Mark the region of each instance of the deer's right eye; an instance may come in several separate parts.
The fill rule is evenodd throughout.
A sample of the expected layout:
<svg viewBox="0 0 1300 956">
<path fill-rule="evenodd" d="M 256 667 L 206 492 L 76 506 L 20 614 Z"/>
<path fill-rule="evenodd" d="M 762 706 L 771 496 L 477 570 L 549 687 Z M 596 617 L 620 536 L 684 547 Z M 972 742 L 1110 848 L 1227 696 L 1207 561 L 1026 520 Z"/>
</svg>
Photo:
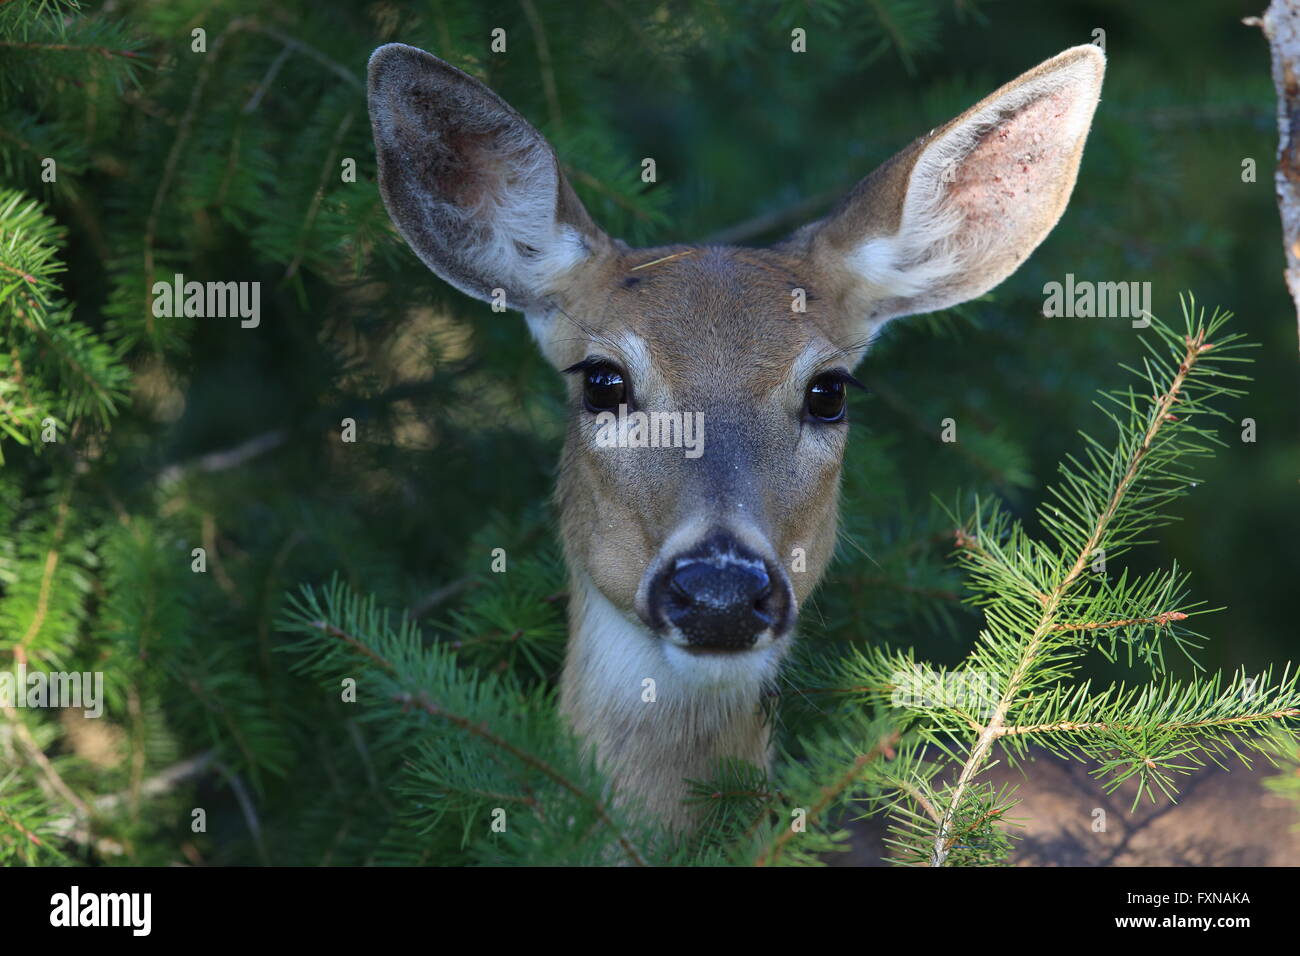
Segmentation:
<svg viewBox="0 0 1300 956">
<path fill-rule="evenodd" d="M 614 367 L 605 363 L 586 369 L 584 384 L 584 401 L 588 410 L 597 412 L 617 409 L 621 405 L 626 403 L 627 387 L 622 373 Z"/>
</svg>

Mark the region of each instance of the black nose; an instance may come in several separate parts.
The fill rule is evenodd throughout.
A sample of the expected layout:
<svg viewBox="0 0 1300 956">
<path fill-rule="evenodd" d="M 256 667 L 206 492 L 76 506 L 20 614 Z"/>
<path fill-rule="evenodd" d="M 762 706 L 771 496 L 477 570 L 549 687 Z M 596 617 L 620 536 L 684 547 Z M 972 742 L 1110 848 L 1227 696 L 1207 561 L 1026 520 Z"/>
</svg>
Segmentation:
<svg viewBox="0 0 1300 956">
<path fill-rule="evenodd" d="M 769 629 L 782 633 L 789 607 L 788 586 L 780 569 L 771 569 L 765 561 L 728 536 L 715 536 L 673 560 L 650 586 L 649 604 L 658 624 L 675 626 L 692 647 L 713 650 L 743 650 L 752 646 L 760 634 Z"/>
</svg>

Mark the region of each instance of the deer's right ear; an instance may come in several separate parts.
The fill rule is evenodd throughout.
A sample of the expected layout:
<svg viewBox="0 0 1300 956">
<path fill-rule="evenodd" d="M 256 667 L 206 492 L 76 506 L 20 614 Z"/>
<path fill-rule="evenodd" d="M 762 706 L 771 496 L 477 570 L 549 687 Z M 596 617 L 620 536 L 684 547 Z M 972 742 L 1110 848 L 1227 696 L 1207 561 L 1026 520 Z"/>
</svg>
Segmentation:
<svg viewBox="0 0 1300 956">
<path fill-rule="evenodd" d="M 555 153 L 541 134 L 481 82 L 422 50 L 396 43 L 379 47 L 370 58 L 368 69 L 368 101 L 377 156 L 379 188 L 388 212 L 407 243 L 433 272 L 465 293 L 487 301 L 499 300 L 503 292 L 507 306 L 530 313 L 543 310 L 562 277 L 609 249 L 612 242 L 593 223 L 562 174 Z"/>
</svg>

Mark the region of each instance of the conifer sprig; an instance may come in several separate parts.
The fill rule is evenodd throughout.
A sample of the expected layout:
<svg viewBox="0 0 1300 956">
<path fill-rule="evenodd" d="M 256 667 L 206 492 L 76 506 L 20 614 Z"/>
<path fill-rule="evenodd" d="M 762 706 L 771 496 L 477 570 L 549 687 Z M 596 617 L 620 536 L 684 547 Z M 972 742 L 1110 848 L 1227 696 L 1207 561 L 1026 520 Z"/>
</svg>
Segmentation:
<svg viewBox="0 0 1300 956">
<path fill-rule="evenodd" d="M 118 355 L 89 328 L 73 319 L 71 307 L 62 300 L 59 279 L 64 269 L 59 253 L 64 240 L 62 231 L 39 203 L 17 190 L 0 189 L 0 338 L 7 346 L 0 354 L 0 463 L 3 463 L 3 437 L 28 446 L 47 423 L 62 431 L 77 417 L 90 416 L 105 425 L 124 399 L 128 374 Z"/>
<path fill-rule="evenodd" d="M 305 672 L 337 681 L 341 675 L 357 674 L 369 720 L 387 719 L 389 739 L 415 741 L 417 753 L 408 770 L 427 796 L 420 811 L 430 827 L 453 811 L 485 819 L 504 802 L 522 804 L 536 821 L 546 827 L 564 825 L 589 834 L 603 830 L 631 864 L 645 865 L 646 859 L 628 832 L 630 823 L 603 796 L 604 783 L 590 761 L 581 756 L 575 740 L 558 725 L 549 689 L 526 689 L 515 680 L 460 667 L 455 653 L 445 643 L 424 647 L 418 627 L 406 617 L 396 624 L 369 598 L 359 598 L 336 579 L 320 592 L 305 587 L 290 603 L 279 626 L 305 638 L 289 648 L 305 655 L 299 665 Z"/>
<path fill-rule="evenodd" d="M 1230 314 L 1217 311 L 1207 319 L 1190 296 L 1183 302 L 1185 329 L 1180 334 L 1158 320 L 1152 322 L 1155 342 L 1142 341 L 1149 354 L 1137 374 L 1143 386 L 1107 394 L 1103 409 L 1118 431 L 1114 452 L 1087 434 L 1084 460 L 1071 457 L 1061 466 L 1062 482 L 1051 491 L 1055 502 L 1038 510 L 1051 542 L 1038 542 L 1000 509 L 981 501 L 957 535 L 959 563 L 969 572 L 973 601 L 984 608 L 987 627 L 963 670 L 981 676 L 992 690 L 986 718 L 951 713 L 939 726 L 950 731 L 955 716 L 976 736 L 960 761 L 955 782 L 942 793 L 942 812 L 931 841 L 930 863 L 946 863 L 975 781 L 1000 741 L 1022 748 L 1025 737 L 1048 738 L 1049 745 L 1069 752 L 1056 735 L 1094 756 L 1113 754 L 1102 768 L 1114 785 L 1136 773 L 1143 792 L 1152 781 L 1169 792 L 1166 770 L 1184 768 L 1176 758 L 1232 751 L 1251 724 L 1296 718 L 1300 692 L 1293 674 L 1247 700 L 1236 683 L 1220 691 L 1217 679 L 1089 695 L 1086 687 L 1063 687 L 1096 633 L 1117 628 L 1160 630 L 1186 618 L 1185 609 L 1148 604 L 1155 595 L 1170 596 L 1176 577 L 1168 577 L 1163 588 L 1121 579 L 1116 585 L 1092 579 L 1089 569 L 1123 554 L 1153 527 L 1170 520 L 1166 507 L 1195 484 L 1183 469 L 1185 459 L 1212 454 L 1211 444 L 1223 444 L 1200 420 L 1225 415 L 1207 404 L 1215 398 L 1242 394 L 1231 383 L 1245 378 L 1228 370 L 1242 359 L 1240 335 L 1218 335 Z"/>
</svg>

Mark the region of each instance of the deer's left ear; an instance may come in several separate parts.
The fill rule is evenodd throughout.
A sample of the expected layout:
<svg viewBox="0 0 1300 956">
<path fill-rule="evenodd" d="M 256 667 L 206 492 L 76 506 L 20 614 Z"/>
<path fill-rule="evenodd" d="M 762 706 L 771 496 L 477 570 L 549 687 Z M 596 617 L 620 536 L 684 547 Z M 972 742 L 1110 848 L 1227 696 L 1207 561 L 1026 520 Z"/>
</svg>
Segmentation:
<svg viewBox="0 0 1300 956">
<path fill-rule="evenodd" d="M 1096 46 L 1070 48 L 1011 82 L 953 120 L 911 144 L 862 181 L 827 219 L 805 226 L 788 241 L 793 248 L 801 248 L 852 318 L 854 326 L 843 331 L 847 339 L 866 342 L 888 318 L 943 309 L 984 293 L 1010 275 L 1042 241 L 1060 218 L 1074 185 L 1086 137 L 1100 94 L 1106 58 Z"/>
</svg>

